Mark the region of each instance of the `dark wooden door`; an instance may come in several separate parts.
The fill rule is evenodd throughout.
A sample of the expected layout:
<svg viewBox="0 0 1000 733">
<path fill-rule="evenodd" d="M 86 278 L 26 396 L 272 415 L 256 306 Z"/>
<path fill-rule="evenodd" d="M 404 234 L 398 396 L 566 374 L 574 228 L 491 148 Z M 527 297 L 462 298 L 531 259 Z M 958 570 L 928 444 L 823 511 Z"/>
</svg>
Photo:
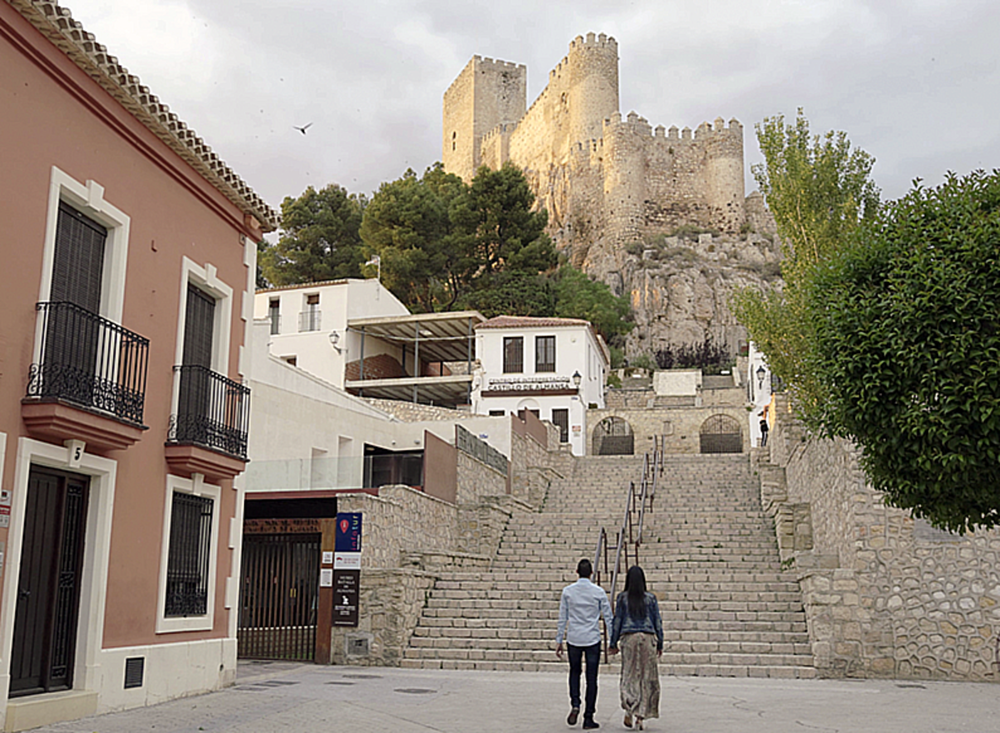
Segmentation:
<svg viewBox="0 0 1000 733">
<path fill-rule="evenodd" d="M 10 671 L 10 697 L 71 689 L 76 641 L 89 478 L 32 466 L 28 483 Z"/>
</svg>

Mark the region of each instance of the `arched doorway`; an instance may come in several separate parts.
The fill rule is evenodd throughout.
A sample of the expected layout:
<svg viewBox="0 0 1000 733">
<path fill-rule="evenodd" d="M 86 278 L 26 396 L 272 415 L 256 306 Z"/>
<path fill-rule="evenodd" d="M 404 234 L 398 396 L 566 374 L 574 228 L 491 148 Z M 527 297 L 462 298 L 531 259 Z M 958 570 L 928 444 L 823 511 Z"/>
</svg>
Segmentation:
<svg viewBox="0 0 1000 733">
<path fill-rule="evenodd" d="M 634 435 L 631 427 L 627 421 L 622 418 L 612 416 L 604 419 L 594 429 L 592 440 L 593 455 L 632 455 L 634 451 Z"/>
<path fill-rule="evenodd" d="M 700 429 L 700 452 L 704 454 L 709 453 L 741 453 L 743 449 L 742 431 L 739 423 L 736 419 L 726 415 L 718 414 L 710 417 L 703 423 Z"/>
</svg>

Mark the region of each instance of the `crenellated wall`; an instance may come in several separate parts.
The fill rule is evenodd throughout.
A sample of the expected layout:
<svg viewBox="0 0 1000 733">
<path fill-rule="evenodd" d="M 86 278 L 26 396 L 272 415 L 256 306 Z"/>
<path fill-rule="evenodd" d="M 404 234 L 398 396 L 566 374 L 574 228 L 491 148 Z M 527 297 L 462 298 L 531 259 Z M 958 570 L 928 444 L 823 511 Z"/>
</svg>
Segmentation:
<svg viewBox="0 0 1000 733">
<path fill-rule="evenodd" d="M 568 53 L 549 74 L 548 84 L 525 112 L 523 102 L 525 66 L 474 57 L 444 95 L 444 168 L 469 180 L 481 163 L 496 169 L 509 159 L 523 169 L 537 197 L 537 206 L 548 211 L 550 232 L 576 264 L 600 276 L 620 269 L 624 245 L 661 234 L 671 234 L 682 224 L 725 233 L 738 233 L 747 221 L 744 188 L 743 128 L 737 120 L 704 122 L 694 131 L 652 126 L 633 111 L 623 119 L 619 111 L 618 45 L 614 38 L 590 33 L 572 40 Z"/>
</svg>

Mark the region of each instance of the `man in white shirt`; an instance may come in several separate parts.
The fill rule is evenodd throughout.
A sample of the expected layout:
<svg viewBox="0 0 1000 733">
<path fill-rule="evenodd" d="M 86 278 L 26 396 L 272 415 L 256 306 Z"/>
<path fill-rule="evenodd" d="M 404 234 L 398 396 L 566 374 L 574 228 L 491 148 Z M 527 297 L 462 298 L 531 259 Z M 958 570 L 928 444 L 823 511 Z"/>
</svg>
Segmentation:
<svg viewBox="0 0 1000 733">
<path fill-rule="evenodd" d="M 571 711 L 567 719 L 569 725 L 576 725 L 580 711 L 580 681 L 582 662 L 586 658 L 586 693 L 583 729 L 595 729 L 601 727 L 594 720 L 598 687 L 598 671 L 601 647 L 600 617 L 603 615 L 606 624 L 612 624 L 612 609 L 605 591 L 590 581 L 593 566 L 589 560 L 583 558 L 577 565 L 578 581 L 565 587 L 562 591 L 556 641 L 556 656 L 562 660 L 564 634 L 566 642 L 570 666 L 569 687 L 571 702 Z"/>
</svg>

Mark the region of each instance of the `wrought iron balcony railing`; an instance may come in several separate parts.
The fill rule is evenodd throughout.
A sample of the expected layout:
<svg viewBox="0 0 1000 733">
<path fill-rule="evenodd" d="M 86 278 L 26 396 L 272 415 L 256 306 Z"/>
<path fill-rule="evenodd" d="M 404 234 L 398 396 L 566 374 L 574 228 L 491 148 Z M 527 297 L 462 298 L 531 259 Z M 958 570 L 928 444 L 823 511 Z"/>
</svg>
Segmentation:
<svg viewBox="0 0 1000 733">
<path fill-rule="evenodd" d="M 321 327 L 321 311 L 315 310 L 307 310 L 299 312 L 299 332 L 308 332 L 319 331 Z"/>
<path fill-rule="evenodd" d="M 149 340 L 130 331 L 86 309 L 69 302 L 43 302 L 35 305 L 41 316 L 41 338 L 39 362 L 31 365 L 27 390 L 27 397 L 62 401 L 85 408 L 108 413 L 123 421 L 142 426 L 148 361 Z"/>
<path fill-rule="evenodd" d="M 203 366 L 191 365 L 180 365 L 173 368 L 179 375 L 178 405 L 176 413 L 171 416 L 168 437 L 169 442 L 204 446 L 246 461 L 249 418 L 250 389 Z"/>
</svg>

